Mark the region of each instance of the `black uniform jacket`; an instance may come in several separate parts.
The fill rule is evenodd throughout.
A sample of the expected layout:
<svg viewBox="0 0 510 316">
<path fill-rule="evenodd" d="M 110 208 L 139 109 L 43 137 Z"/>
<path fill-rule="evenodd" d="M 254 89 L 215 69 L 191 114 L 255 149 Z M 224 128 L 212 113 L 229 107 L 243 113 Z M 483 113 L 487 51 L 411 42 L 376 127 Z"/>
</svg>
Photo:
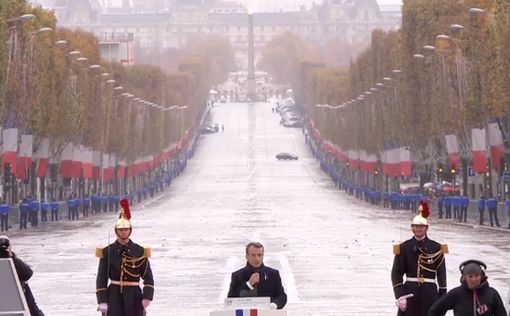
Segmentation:
<svg viewBox="0 0 510 316">
<path fill-rule="evenodd" d="M 499 294 L 496 290 L 489 286 L 488 282 L 484 278 L 481 285 L 474 289 L 469 289 L 466 283 L 462 281 L 462 285 L 453 289 L 433 304 L 428 313 L 428 316 L 443 316 L 449 310 L 453 310 L 455 316 L 507 316 L 504 305 Z M 473 313 L 474 308 L 477 308 L 477 314 Z"/>
<path fill-rule="evenodd" d="M 142 247 L 130 240 L 125 246 L 121 244 L 117 241 L 111 244 L 107 247 L 99 250 L 97 254 L 100 258 L 96 283 L 96 294 L 98 303 L 109 303 L 107 286 L 110 278 L 113 282 L 130 282 L 131 284 L 138 283 L 142 277 L 144 283 L 143 292 L 143 298 L 152 300 L 154 292 L 154 281 L 148 258 L 148 252 Z M 118 287 L 121 292 L 129 292 L 131 289 L 140 287 L 129 285 L 110 284 L 110 286 Z"/>
<path fill-rule="evenodd" d="M 447 253 L 447 247 L 440 244 L 426 237 L 423 240 L 419 241 L 414 237 L 398 245 L 394 246 L 394 253 L 395 255 L 391 275 L 394 290 L 394 294 L 396 299 L 404 295 L 410 294 L 403 283 L 403 276 L 414 278 L 435 279 L 437 278 L 437 282 L 440 289 L 446 291 L 446 268 L 444 260 L 444 254 Z"/>
<path fill-rule="evenodd" d="M 19 279 L 21 283 L 25 296 L 27 304 L 29 308 L 31 315 L 34 316 L 44 315 L 40 310 L 37 305 L 35 299 L 31 290 L 27 282 L 31 278 L 33 274 L 33 270 L 13 253 L 12 259 Z"/>
<path fill-rule="evenodd" d="M 276 303 L 278 310 L 284 307 L 287 301 L 287 297 L 283 287 L 279 273 L 279 271 L 263 265 L 259 268 L 255 268 L 247 264 L 246 267 L 232 273 L 232 277 L 228 294 L 228 297 L 244 297 L 249 296 L 270 297 L 272 303 Z M 250 278 L 252 274 L 258 272 L 260 275 L 260 280 L 258 284 L 254 286 L 254 290 L 251 290 L 246 283 Z"/>
</svg>

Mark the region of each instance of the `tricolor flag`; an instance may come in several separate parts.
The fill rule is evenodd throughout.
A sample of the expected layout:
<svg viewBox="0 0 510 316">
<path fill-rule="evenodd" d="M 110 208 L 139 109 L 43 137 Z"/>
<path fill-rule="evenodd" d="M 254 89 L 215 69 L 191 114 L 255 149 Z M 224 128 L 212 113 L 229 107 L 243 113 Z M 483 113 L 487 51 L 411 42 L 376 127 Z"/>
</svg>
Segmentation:
<svg viewBox="0 0 510 316">
<path fill-rule="evenodd" d="M 109 161 L 109 174 L 110 180 L 113 180 L 115 177 L 115 168 L 117 163 L 117 159 L 115 154 L 110 154 Z"/>
<path fill-rule="evenodd" d="M 381 151 L 380 154 L 382 165 L 383 170 L 382 170 L 384 175 L 388 175 L 389 174 L 387 168 L 387 151 L 385 150 L 383 151 Z"/>
<path fill-rule="evenodd" d="M 411 156 L 410 152 L 409 147 L 398 147 L 400 148 L 388 149 L 381 153 L 381 159 L 383 163 L 383 173 L 388 176 L 412 176 L 412 167 Z"/>
<path fill-rule="evenodd" d="M 364 150 L 359 152 L 360 160 L 360 167 L 362 171 L 369 173 L 374 173 L 377 169 L 377 159 L 376 155 L 366 153 Z"/>
<path fill-rule="evenodd" d="M 38 163 L 38 176 L 41 177 L 45 177 L 47 173 L 49 157 L 49 150 L 50 142 L 48 138 L 43 138 L 45 139 L 42 139 L 41 143 L 37 151 Z"/>
<path fill-rule="evenodd" d="M 93 179 L 93 152 L 90 148 L 85 148 L 83 151 L 82 165 L 83 173 L 83 177 L 87 179 Z"/>
<path fill-rule="evenodd" d="M 458 141 L 456 135 L 451 134 L 445 136 L 446 140 L 446 144 L 448 156 L 448 162 L 450 166 L 454 166 L 455 169 L 459 169 L 460 165 L 459 150 Z"/>
<path fill-rule="evenodd" d="M 63 178 L 72 178 L 74 174 L 73 173 L 73 150 L 74 148 L 73 143 L 67 143 L 64 148 L 61 155 L 60 169 L 60 173 Z"/>
<path fill-rule="evenodd" d="M 472 152 L 473 170 L 477 173 L 483 173 L 487 172 L 487 168 L 486 145 L 486 133 L 485 129 L 481 129 L 473 128 L 472 131 Z"/>
<path fill-rule="evenodd" d="M 411 176 L 412 174 L 412 168 L 411 155 L 409 147 L 400 147 L 399 149 L 400 163 L 400 174 L 403 176 Z"/>
<path fill-rule="evenodd" d="M 33 141 L 33 135 L 21 135 L 21 141 L 20 148 L 18 157 L 17 174 L 18 178 L 22 180 L 22 181 L 26 179 L 28 175 L 27 174 L 31 169 L 32 163 Z"/>
<path fill-rule="evenodd" d="M 125 160 L 123 159 L 119 161 L 118 176 L 119 178 L 124 179 L 126 177 L 126 173 L 127 165 Z"/>
<path fill-rule="evenodd" d="M 384 154 L 382 155 L 383 159 L 383 170 L 385 175 L 390 176 L 399 176 L 400 174 L 400 148 L 394 148 L 396 149 L 391 149 L 385 150 Z"/>
<path fill-rule="evenodd" d="M 107 182 L 110 180 L 109 171 L 109 155 L 107 154 L 103 154 L 102 157 L 102 167 L 103 181 Z"/>
<path fill-rule="evenodd" d="M 329 141 L 324 141 L 322 146 L 324 150 L 326 150 L 337 158 L 337 160 L 341 161 L 345 163 L 348 162 L 348 156 L 338 147 Z M 171 155 L 170 155 L 171 157 L 173 156 Z"/>
<path fill-rule="evenodd" d="M 501 167 L 501 160 L 504 155 L 504 150 L 503 139 L 501 131 L 497 123 L 488 123 L 489 135 L 489 142 L 491 153 L 492 164 L 496 171 L 500 171 Z"/>
<path fill-rule="evenodd" d="M 11 172 L 14 173 L 16 172 L 16 161 L 18 149 L 18 128 L 9 128 L 2 131 L 3 148 L 2 155 L 2 166 L 8 163 L 11 165 Z"/>
<path fill-rule="evenodd" d="M 85 148 L 81 145 L 77 146 L 74 146 L 73 153 L 73 169 L 72 173 L 74 178 L 80 178 L 82 175 L 83 162 L 85 158 Z"/>
<path fill-rule="evenodd" d="M 251 310 L 236 310 L 235 312 L 235 316 L 258 316 L 258 310 L 254 309 L 249 309 Z"/>
<path fill-rule="evenodd" d="M 93 169 L 92 174 L 92 178 L 97 181 L 100 181 L 101 167 L 101 152 L 99 151 L 93 151 L 92 155 Z"/>
<path fill-rule="evenodd" d="M 347 153 L 350 165 L 352 169 L 359 169 L 360 167 L 359 154 L 358 150 L 348 150 Z"/>
</svg>

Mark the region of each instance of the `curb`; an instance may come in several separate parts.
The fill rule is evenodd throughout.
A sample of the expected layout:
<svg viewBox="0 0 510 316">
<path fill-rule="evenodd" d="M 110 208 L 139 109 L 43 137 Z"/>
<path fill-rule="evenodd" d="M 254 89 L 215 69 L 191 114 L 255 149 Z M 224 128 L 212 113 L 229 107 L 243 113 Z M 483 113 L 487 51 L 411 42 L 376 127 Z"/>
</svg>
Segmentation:
<svg viewBox="0 0 510 316">
<path fill-rule="evenodd" d="M 461 226 L 462 226 L 474 229 L 481 229 L 497 231 L 503 232 L 510 233 L 510 229 L 502 226 L 500 227 L 495 227 L 484 225 L 473 224 L 467 223 L 451 222 L 449 223 L 454 225 Z"/>
</svg>

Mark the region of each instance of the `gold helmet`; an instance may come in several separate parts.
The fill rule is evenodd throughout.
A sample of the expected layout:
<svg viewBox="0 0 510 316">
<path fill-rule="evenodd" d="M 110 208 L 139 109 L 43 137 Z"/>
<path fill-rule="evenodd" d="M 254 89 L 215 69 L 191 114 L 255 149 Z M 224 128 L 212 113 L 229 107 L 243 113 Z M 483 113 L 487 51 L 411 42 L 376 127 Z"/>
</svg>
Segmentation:
<svg viewBox="0 0 510 316">
<path fill-rule="evenodd" d="M 428 226 L 428 223 L 427 218 L 429 217 L 430 213 L 429 207 L 427 202 L 423 201 L 421 201 L 418 210 L 418 215 L 415 216 L 412 221 L 411 225 L 421 225 Z"/>
<path fill-rule="evenodd" d="M 115 230 L 124 228 L 128 228 L 132 229 L 132 227 L 130 221 L 131 215 L 129 207 L 129 203 L 127 199 L 124 199 L 120 201 L 121 209 L 119 215 L 119 217 L 115 224 Z"/>
</svg>

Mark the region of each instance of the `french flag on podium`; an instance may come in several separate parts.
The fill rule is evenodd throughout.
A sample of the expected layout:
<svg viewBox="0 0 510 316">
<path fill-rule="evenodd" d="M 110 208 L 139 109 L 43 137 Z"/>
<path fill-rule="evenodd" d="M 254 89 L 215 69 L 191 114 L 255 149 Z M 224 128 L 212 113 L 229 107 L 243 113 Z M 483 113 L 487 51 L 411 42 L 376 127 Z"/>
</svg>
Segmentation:
<svg viewBox="0 0 510 316">
<path fill-rule="evenodd" d="M 255 309 L 243 310 L 240 309 L 235 311 L 235 316 L 258 316 L 258 310 Z"/>
</svg>

